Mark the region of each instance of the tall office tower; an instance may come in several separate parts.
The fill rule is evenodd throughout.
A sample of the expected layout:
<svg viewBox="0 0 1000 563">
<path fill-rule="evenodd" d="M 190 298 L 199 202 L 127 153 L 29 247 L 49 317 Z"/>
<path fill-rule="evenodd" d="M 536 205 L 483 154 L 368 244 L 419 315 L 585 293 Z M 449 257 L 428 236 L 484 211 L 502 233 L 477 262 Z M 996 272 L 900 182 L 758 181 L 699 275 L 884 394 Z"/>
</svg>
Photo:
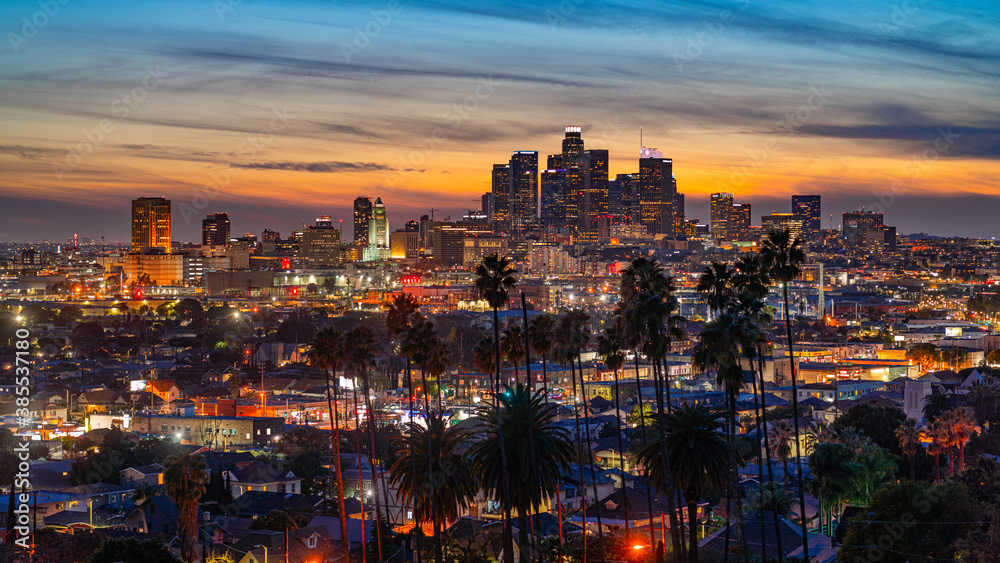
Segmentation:
<svg viewBox="0 0 1000 563">
<path fill-rule="evenodd" d="M 575 228 L 578 218 L 579 199 L 583 188 L 584 169 L 581 162 L 582 154 L 584 150 L 584 144 L 581 134 L 581 126 L 566 126 L 565 131 L 565 136 L 562 142 L 562 164 L 559 168 L 566 169 L 565 200 L 565 223 Z"/>
<path fill-rule="evenodd" d="M 261 240 L 263 242 L 275 242 L 280 240 L 280 233 L 269 229 L 265 229 L 262 233 Z"/>
<path fill-rule="evenodd" d="M 584 244 L 593 244 L 597 242 L 601 232 L 600 228 L 602 221 L 608 214 L 608 150 L 587 150 L 582 153 L 580 160 L 584 175 L 583 188 L 578 199 L 577 240 Z"/>
<path fill-rule="evenodd" d="M 821 195 L 792 195 L 792 203 L 791 212 L 796 215 L 802 218 L 803 222 L 802 235 L 805 240 L 814 240 L 818 238 L 821 228 Z"/>
<path fill-rule="evenodd" d="M 366 196 L 359 196 L 354 201 L 354 220 L 353 241 L 355 245 L 369 245 L 369 240 L 370 222 L 372 215 L 372 203 L 370 198 Z"/>
<path fill-rule="evenodd" d="M 524 234 L 537 224 L 538 210 L 538 151 L 515 151 L 510 159 L 509 182 L 510 232 L 516 234 Z"/>
<path fill-rule="evenodd" d="M 662 153 L 655 149 L 643 147 L 640 154 L 638 179 L 639 209 L 639 221 L 649 234 L 672 234 L 673 226 L 673 214 L 674 184 L 671 159 L 663 158 Z"/>
<path fill-rule="evenodd" d="M 625 222 L 626 209 L 628 204 L 626 199 L 627 195 L 623 193 L 622 184 L 619 180 L 620 174 L 615 178 L 609 178 L 608 183 L 608 213 L 614 223 L 621 223 Z"/>
<path fill-rule="evenodd" d="M 419 243 L 422 249 L 429 249 L 432 244 L 429 236 L 429 232 L 432 228 L 433 224 L 429 219 L 429 215 L 420 215 L 418 231 L 419 233 Z"/>
<path fill-rule="evenodd" d="M 420 223 L 415 220 L 410 220 L 405 223 L 404 230 L 407 232 L 418 232 L 419 234 L 420 229 L 419 227 Z M 419 236 L 418 241 L 419 243 Z"/>
<path fill-rule="evenodd" d="M 329 216 L 320 216 L 316 218 L 315 225 L 304 229 L 301 233 L 297 232 L 301 239 L 299 246 L 299 255 L 309 261 L 310 266 L 338 266 L 342 260 L 341 249 L 341 235 L 340 230 L 333 227 Z"/>
<path fill-rule="evenodd" d="M 751 204 L 747 203 L 734 203 L 731 208 L 727 226 L 728 236 L 731 240 L 738 241 L 746 241 L 750 240 L 751 211 Z"/>
<path fill-rule="evenodd" d="M 796 213 L 773 213 L 770 215 L 766 215 L 761 217 L 762 226 L 762 230 L 765 234 L 777 230 L 782 231 L 788 228 L 793 238 L 797 237 L 801 237 L 804 226 L 804 219 Z"/>
<path fill-rule="evenodd" d="M 676 180 L 674 183 L 675 190 L 673 204 L 673 231 L 674 236 L 684 236 L 686 232 L 685 197 L 683 193 L 676 192 Z"/>
<path fill-rule="evenodd" d="M 875 229 L 883 226 L 883 213 L 879 212 L 861 210 L 857 211 L 843 213 L 842 237 L 844 238 L 845 245 L 851 247 L 859 247 L 864 243 L 865 235 L 865 231 Z"/>
<path fill-rule="evenodd" d="M 621 199 L 620 206 L 621 220 L 628 224 L 638 224 L 639 220 L 639 200 L 637 186 L 638 174 L 618 174 L 615 179 L 615 191 Z M 614 213 L 615 198 L 612 195 L 612 189 L 609 182 L 609 212 Z"/>
<path fill-rule="evenodd" d="M 562 154 L 552 154 L 547 156 L 546 163 L 546 169 L 564 169 L 563 164 L 563 158 Z"/>
<path fill-rule="evenodd" d="M 491 184 L 491 189 L 493 196 L 493 213 L 492 217 L 494 224 L 494 229 L 498 232 L 508 233 L 510 229 L 510 200 L 509 196 L 510 184 L 510 164 L 494 164 L 492 169 Z M 422 237 L 421 244 L 429 242 Z"/>
<path fill-rule="evenodd" d="M 481 197 L 481 212 L 486 216 L 489 221 L 492 221 L 493 207 L 493 202 L 492 198 L 493 196 L 491 192 L 486 192 Z"/>
<path fill-rule="evenodd" d="M 218 213 L 210 214 L 202 221 L 202 245 L 225 246 L 229 244 L 231 228 L 228 213 Z"/>
<path fill-rule="evenodd" d="M 380 197 L 377 197 L 373 206 L 371 218 L 369 225 L 368 246 L 378 248 L 389 248 L 389 235 L 388 224 L 385 206 Z"/>
<path fill-rule="evenodd" d="M 733 193 L 716 193 L 711 195 L 710 204 L 710 230 L 711 236 L 717 240 L 731 240 L 728 228 L 730 216 L 733 205 Z"/>
<path fill-rule="evenodd" d="M 562 169 L 548 169 L 542 171 L 540 176 L 541 220 L 542 227 L 546 229 L 557 228 L 565 226 L 565 193 L 566 171 Z"/>
<path fill-rule="evenodd" d="M 131 246 L 132 252 L 140 252 L 148 248 L 159 248 L 168 253 L 171 251 L 171 201 L 161 197 L 141 197 L 131 201 Z"/>
</svg>

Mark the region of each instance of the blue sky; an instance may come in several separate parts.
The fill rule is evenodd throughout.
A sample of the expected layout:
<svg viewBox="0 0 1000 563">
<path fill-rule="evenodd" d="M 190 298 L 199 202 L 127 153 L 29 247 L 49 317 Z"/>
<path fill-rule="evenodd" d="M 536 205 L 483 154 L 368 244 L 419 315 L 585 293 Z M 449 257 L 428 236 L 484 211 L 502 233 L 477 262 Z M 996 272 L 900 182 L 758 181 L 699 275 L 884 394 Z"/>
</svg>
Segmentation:
<svg viewBox="0 0 1000 563">
<path fill-rule="evenodd" d="M 680 190 L 688 194 L 688 216 L 706 218 L 708 193 L 727 190 L 754 204 L 754 215 L 786 210 L 790 193 L 821 193 L 825 216 L 872 204 L 886 207 L 886 221 L 905 231 L 993 237 L 1000 194 L 1000 5 L 987 1 L 831 2 L 490 2 L 367 2 L 179 1 L 154 3 L 13 0 L 0 5 L 0 164 L 1 221 L 13 240 L 60 239 L 73 234 L 124 240 L 128 231 L 128 200 L 139 195 L 166 195 L 186 211 L 175 223 L 175 239 L 197 239 L 197 214 L 229 210 L 236 232 L 276 229 L 285 233 L 322 213 L 347 220 L 351 199 L 360 194 L 383 196 L 394 228 L 434 206 L 455 217 L 489 187 L 489 167 L 518 149 L 557 153 L 563 125 L 582 125 L 587 146 L 610 149 L 612 173 L 634 172 L 641 125 L 645 143 L 674 158 Z"/>
</svg>

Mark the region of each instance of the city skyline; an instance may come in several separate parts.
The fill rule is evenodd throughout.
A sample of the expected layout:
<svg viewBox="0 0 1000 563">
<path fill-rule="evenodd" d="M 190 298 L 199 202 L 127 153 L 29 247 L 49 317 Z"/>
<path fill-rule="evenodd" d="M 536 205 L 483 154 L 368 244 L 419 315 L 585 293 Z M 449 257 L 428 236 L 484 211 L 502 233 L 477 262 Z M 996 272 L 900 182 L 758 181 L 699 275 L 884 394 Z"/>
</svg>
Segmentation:
<svg viewBox="0 0 1000 563">
<path fill-rule="evenodd" d="M 707 221 L 709 193 L 728 192 L 753 205 L 753 225 L 772 212 L 789 212 L 788 197 L 795 193 L 823 195 L 823 229 L 843 212 L 881 205 L 900 232 L 994 237 L 991 214 L 998 200 L 1000 114 L 991 69 L 998 59 L 995 5 L 970 0 L 946 7 L 922 3 L 910 14 L 883 3 L 814 4 L 806 17 L 788 5 L 758 6 L 750 3 L 598 6 L 575 2 L 547 5 L 508 3 L 476 7 L 384 2 L 339 6 L 271 2 L 171 3 L 148 8 L 108 2 L 106 12 L 69 2 L 32 24 L 39 5 L 18 0 L 0 6 L 7 42 L 0 54 L 0 116 L 7 126 L 0 134 L 0 192 L 6 203 L 0 214 L 6 241 L 60 240 L 76 233 L 96 239 L 127 240 L 128 214 L 122 204 L 140 196 L 162 195 L 176 204 L 175 240 L 198 240 L 204 215 L 221 209 L 229 213 L 234 233 L 297 229 L 320 213 L 352 224 L 352 202 L 359 194 L 380 194 L 391 208 L 391 231 L 437 207 L 443 216 L 458 216 L 490 188 L 491 167 L 519 150 L 538 151 L 542 171 L 545 155 L 557 153 L 564 125 L 580 125 L 587 149 L 609 150 L 609 177 L 636 172 L 640 138 L 671 160 L 690 217 Z"/>
</svg>

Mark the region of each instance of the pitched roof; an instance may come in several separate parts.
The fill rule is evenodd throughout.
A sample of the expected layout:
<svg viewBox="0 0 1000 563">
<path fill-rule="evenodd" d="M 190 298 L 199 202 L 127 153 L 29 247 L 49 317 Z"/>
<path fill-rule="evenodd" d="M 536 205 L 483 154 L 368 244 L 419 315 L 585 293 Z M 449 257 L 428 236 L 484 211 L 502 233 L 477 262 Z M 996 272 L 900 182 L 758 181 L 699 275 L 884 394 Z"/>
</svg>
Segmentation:
<svg viewBox="0 0 1000 563">
<path fill-rule="evenodd" d="M 238 468 L 230 472 L 232 481 L 247 484 L 252 484 L 282 482 L 293 480 L 302 480 L 289 471 L 280 469 L 277 465 L 266 463 L 261 461 L 257 461 L 242 468 Z"/>
<path fill-rule="evenodd" d="M 316 513 L 322 509 L 323 497 L 316 495 L 306 495 L 276 492 L 248 491 L 241 495 L 234 501 L 242 513 L 252 515 L 264 515 L 276 509 L 284 510 L 297 513 Z"/>
</svg>

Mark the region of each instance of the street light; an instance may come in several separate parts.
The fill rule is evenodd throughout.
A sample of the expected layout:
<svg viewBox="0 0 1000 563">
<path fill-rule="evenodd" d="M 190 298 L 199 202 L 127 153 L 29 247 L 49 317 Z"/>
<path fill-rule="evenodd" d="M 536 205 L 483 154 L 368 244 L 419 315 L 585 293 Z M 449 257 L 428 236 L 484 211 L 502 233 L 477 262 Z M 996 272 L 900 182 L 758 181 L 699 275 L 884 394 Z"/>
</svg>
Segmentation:
<svg viewBox="0 0 1000 563">
<path fill-rule="evenodd" d="M 267 546 L 261 545 L 262 544 L 258 544 L 253 547 L 260 547 L 264 549 L 264 559 L 263 563 L 267 563 L 268 556 L 267 553 L 268 553 Z"/>
</svg>

